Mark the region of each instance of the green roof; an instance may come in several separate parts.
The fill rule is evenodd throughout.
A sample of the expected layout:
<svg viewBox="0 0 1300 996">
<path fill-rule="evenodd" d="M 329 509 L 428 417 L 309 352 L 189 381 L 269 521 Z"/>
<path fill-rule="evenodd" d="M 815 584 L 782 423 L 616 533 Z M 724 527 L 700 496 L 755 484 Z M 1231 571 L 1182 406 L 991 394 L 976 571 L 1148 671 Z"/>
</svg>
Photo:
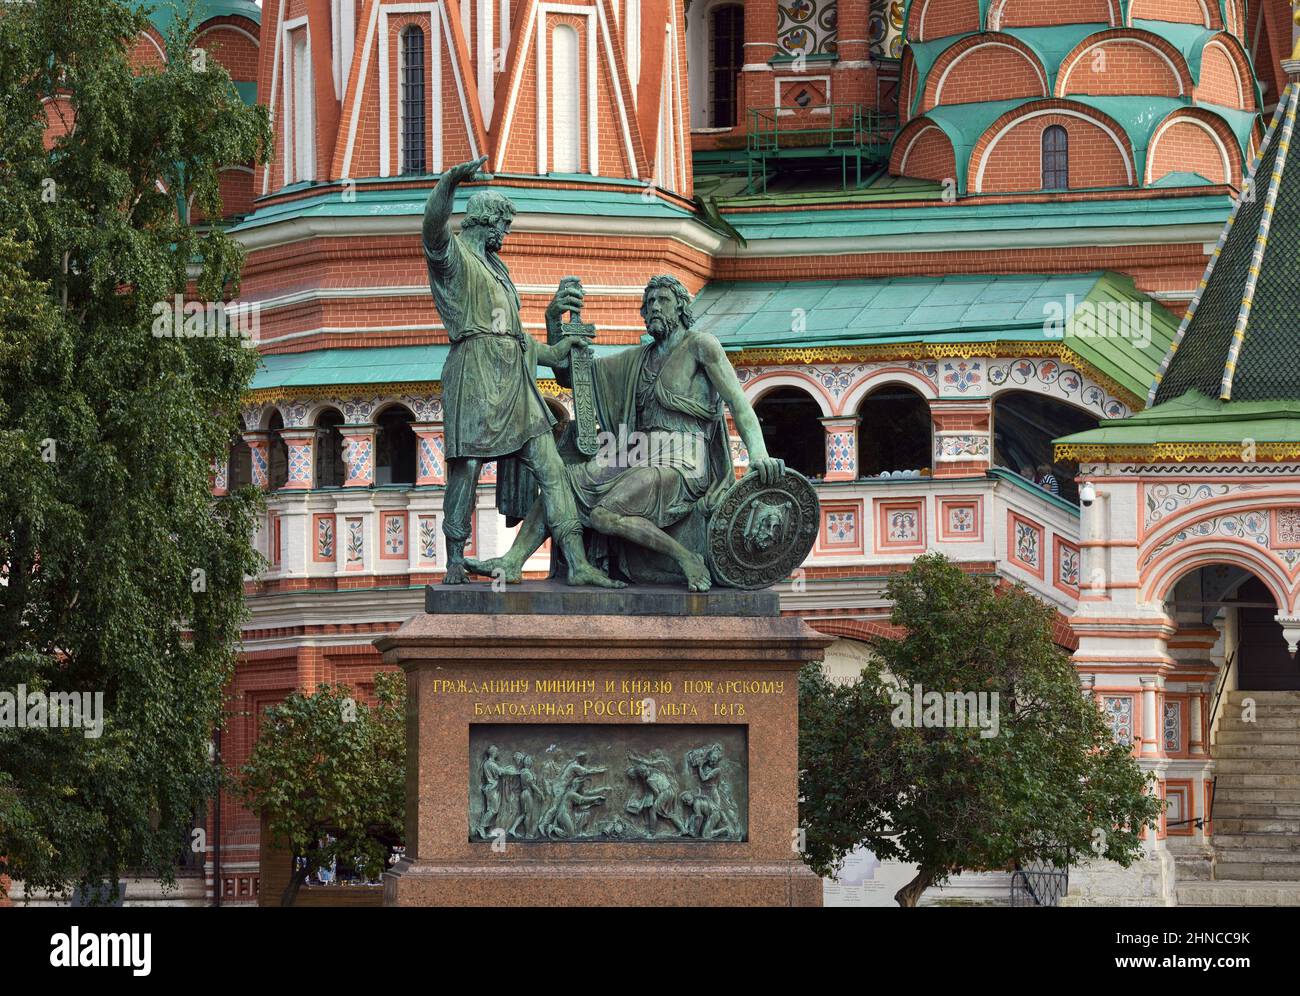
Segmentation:
<svg viewBox="0 0 1300 996">
<path fill-rule="evenodd" d="M 1029 230 L 1054 231 L 1125 227 L 1147 229 L 1174 226 L 1220 227 L 1233 205 L 1230 197 L 1223 194 L 1198 194 L 1193 196 L 1135 197 L 1082 201 L 1051 200 L 1040 204 L 999 200 L 978 203 L 940 204 L 906 207 L 884 207 L 748 212 L 723 211 L 723 218 L 751 243 L 762 239 L 863 238 L 886 236 L 940 235 L 959 232 L 1023 232 Z"/>
<path fill-rule="evenodd" d="M 1204 396 L 1247 402 L 1300 398 L 1300 264 L 1300 167 L 1289 153 L 1300 103 L 1300 85 L 1291 82 L 1283 94 L 1263 146 L 1261 159 L 1243 194 L 1224 227 L 1204 277 L 1151 388 L 1151 399 L 1157 406 L 1193 390 Z"/>
<path fill-rule="evenodd" d="M 416 346 L 335 348 L 293 353 L 263 355 L 249 390 L 257 390 L 355 385 L 439 382 L 450 347 L 447 343 Z M 627 347 L 597 344 L 594 348 L 597 355 L 604 355 Z M 542 379 L 554 376 L 549 368 L 539 366 L 537 376 Z"/>
<path fill-rule="evenodd" d="M 193 0 L 194 16 L 193 25 L 197 27 L 204 22 L 214 18 L 228 16 L 239 16 L 247 18 L 260 25 L 261 19 L 261 8 L 252 0 Z M 189 0 L 147 0 L 139 5 L 141 9 L 147 10 L 150 19 L 161 33 L 165 36 L 179 17 L 191 7 Z"/>
<path fill-rule="evenodd" d="M 655 218 L 681 218 L 694 216 L 690 210 L 674 206 L 657 197 L 643 198 L 644 184 L 637 181 L 624 181 L 627 191 L 572 189 L 545 189 L 536 187 L 476 186 L 458 188 L 454 211 L 461 212 L 470 194 L 487 189 L 495 190 L 510 199 L 520 213 L 569 214 L 589 216 Z M 259 207 L 230 231 L 241 232 L 265 225 L 299 218 L 423 216 L 428 195 L 428 189 L 370 189 L 357 191 L 351 200 L 345 202 L 335 184 L 318 195 Z M 584 177 L 588 182 L 619 183 L 608 179 Z M 410 183 L 410 175 L 389 179 Z M 366 179 L 366 183 L 381 183 L 385 181 Z M 305 190 L 314 185 L 302 185 Z"/>
<path fill-rule="evenodd" d="M 1228 452 L 1243 452 L 1252 440 L 1256 447 L 1266 444 L 1300 445 L 1300 400 L 1262 402 L 1228 401 L 1207 397 L 1196 390 L 1123 419 L 1105 421 L 1099 428 L 1056 439 L 1057 447 L 1099 447 L 1128 449 L 1203 444 L 1223 446 Z"/>
<path fill-rule="evenodd" d="M 716 335 L 728 351 L 764 348 L 794 348 L 932 343 L 982 345 L 1003 342 L 1059 342 L 1104 377 L 1139 398 L 1172 337 L 1177 322 L 1168 312 L 1136 289 L 1131 279 L 1114 273 L 1096 272 L 1060 275 L 990 275 L 767 283 L 710 283 L 695 300 L 696 327 Z M 1097 310 L 1108 305 L 1137 305 L 1136 316 L 1144 320 L 1149 306 L 1150 328 L 1128 338 L 1115 334 L 1119 327 L 1095 322 Z M 1055 317 L 1064 317 L 1063 324 L 1052 324 Z"/>
</svg>

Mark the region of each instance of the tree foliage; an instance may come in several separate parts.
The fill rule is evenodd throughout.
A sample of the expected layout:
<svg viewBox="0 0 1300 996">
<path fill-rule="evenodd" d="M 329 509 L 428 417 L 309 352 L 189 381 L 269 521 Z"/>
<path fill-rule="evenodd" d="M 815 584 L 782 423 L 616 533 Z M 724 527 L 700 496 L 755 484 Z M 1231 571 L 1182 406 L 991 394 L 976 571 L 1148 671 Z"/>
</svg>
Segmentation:
<svg viewBox="0 0 1300 996">
<path fill-rule="evenodd" d="M 168 879 L 214 784 L 209 748 L 239 635 L 243 579 L 259 566 L 248 542 L 257 506 L 251 491 L 214 502 L 209 491 L 213 460 L 225 457 L 257 353 L 233 338 L 161 338 L 153 336 L 154 305 L 190 290 L 207 300 L 230 300 L 237 291 L 243 251 L 219 226 L 192 229 L 181 215 L 189 202 L 220 218 L 219 168 L 259 161 L 270 138 L 264 110 L 246 106 L 216 59 L 191 59 L 188 21 L 179 18 L 168 41 L 169 62 L 160 69 L 133 68 L 128 53 L 148 21 L 123 0 L 36 0 L 0 10 L 0 250 L 0 688 L 103 692 L 105 723 L 98 739 L 76 730 L 0 729 L 0 870 L 34 890 L 114 880 L 129 867 Z"/>
<path fill-rule="evenodd" d="M 368 878 L 377 878 L 385 868 L 392 847 L 402 842 L 404 832 L 406 732 L 405 719 L 406 681 L 401 674 L 382 672 L 375 675 L 375 707 L 357 701 L 348 686 L 323 684 L 309 696 L 297 691 L 266 712 L 260 736 L 241 774 L 243 790 L 250 808 L 266 817 L 269 835 L 289 849 L 295 863 L 281 905 L 291 906 L 302 883 L 314 872 L 340 858 Z"/>
<path fill-rule="evenodd" d="M 1128 866 L 1141 854 L 1140 828 L 1154 825 L 1159 805 L 1128 746 L 1116 742 L 1094 701 L 1081 693 L 1076 668 L 1051 639 L 1054 610 L 1020 587 L 997 591 L 990 579 L 968 575 L 938 554 L 918 557 L 909 571 L 891 579 L 892 621 L 904 635 L 873 641 L 872 659 L 855 684 L 835 685 L 817 665 L 804 670 L 800 686 L 801 821 L 807 834 L 806 861 L 822 874 L 832 873 L 848 852 L 859 847 L 918 866 L 917 877 L 896 895 L 901 905 L 914 905 L 926 888 L 964 870 L 990 870 L 1042 860 L 1060 867 L 1095 855 Z M 922 692 L 987 693 L 988 717 L 997 694 L 997 727 L 926 725 L 911 721 L 915 710 L 901 704 L 919 685 Z"/>
</svg>

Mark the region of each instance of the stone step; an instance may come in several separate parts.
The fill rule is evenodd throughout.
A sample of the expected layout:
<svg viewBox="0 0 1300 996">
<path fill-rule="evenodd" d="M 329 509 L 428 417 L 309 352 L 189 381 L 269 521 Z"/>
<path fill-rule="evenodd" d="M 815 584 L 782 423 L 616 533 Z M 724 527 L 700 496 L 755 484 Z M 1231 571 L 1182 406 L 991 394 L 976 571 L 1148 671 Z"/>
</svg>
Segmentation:
<svg viewBox="0 0 1300 996">
<path fill-rule="evenodd" d="M 1300 834 L 1300 817 L 1282 817 L 1271 815 L 1223 815 L 1216 806 L 1213 823 L 1216 839 L 1219 834 L 1255 833 L 1276 834 Z"/>
<path fill-rule="evenodd" d="M 1217 740 L 1219 745 L 1259 745 L 1290 746 L 1294 754 L 1300 754 L 1300 728 L 1284 730 L 1278 729 L 1260 729 L 1251 724 L 1251 728 L 1231 729 L 1220 729 Z"/>
<path fill-rule="evenodd" d="M 1294 882 L 1300 883 L 1300 862 L 1294 863 L 1263 861 L 1255 859 L 1240 861 L 1225 861 L 1221 858 L 1216 864 L 1215 871 L 1216 880 L 1264 880 Z"/>
<path fill-rule="evenodd" d="M 1274 771 L 1272 766 L 1266 766 L 1255 770 L 1225 772 L 1219 769 L 1217 785 L 1221 788 L 1253 788 L 1300 789 L 1300 773 L 1279 773 Z"/>
<path fill-rule="evenodd" d="M 1254 846 L 1247 848 L 1233 848 L 1219 847 L 1216 841 L 1216 868 L 1237 863 L 1264 863 L 1278 867 L 1294 865 L 1300 868 L 1300 851 L 1281 848 L 1270 848 Z"/>
<path fill-rule="evenodd" d="M 1261 802 L 1275 804 L 1300 806 L 1300 788 L 1243 787 L 1220 779 L 1214 790 L 1216 802 Z"/>
<path fill-rule="evenodd" d="M 1259 702 L 1266 702 L 1282 704 L 1300 704 L 1300 690 L 1272 690 L 1268 691 L 1230 690 L 1225 693 L 1225 698 L 1227 702 L 1238 703 L 1247 698 L 1252 698 Z"/>
<path fill-rule="evenodd" d="M 1278 714 L 1273 709 L 1259 711 L 1253 720 L 1246 720 L 1236 713 L 1225 714 L 1220 721 L 1219 731 L 1260 729 L 1271 730 L 1300 730 L 1300 706 L 1293 710 L 1289 710 L 1284 714 Z"/>
<path fill-rule="evenodd" d="M 1213 817 L 1216 822 L 1224 818 L 1281 820 L 1300 820 L 1300 805 L 1295 805 L 1280 803 L 1245 802 L 1225 801 L 1221 799 L 1215 799 L 1213 803 Z"/>
<path fill-rule="evenodd" d="M 1300 833 L 1274 832 L 1224 832 L 1216 820 L 1213 844 L 1221 860 L 1224 854 L 1239 851 L 1259 849 L 1269 851 L 1300 852 Z"/>
<path fill-rule="evenodd" d="M 1215 758 L 1259 760 L 1293 760 L 1300 756 L 1300 751 L 1295 744 L 1228 743 L 1218 742 L 1214 747 Z"/>
<path fill-rule="evenodd" d="M 1258 759 L 1247 757 L 1223 757 L 1215 759 L 1215 772 L 1221 778 L 1238 774 L 1254 774 L 1264 772 L 1280 775 L 1300 775 L 1300 758 L 1289 759 L 1268 759 L 1266 763 L 1261 764 Z"/>
<path fill-rule="evenodd" d="M 1177 903 L 1181 906 L 1230 906 L 1234 907 L 1253 906 L 1300 906 L 1300 882 L 1268 880 L 1252 881 L 1217 880 L 1208 882 L 1179 882 L 1176 888 Z"/>
</svg>

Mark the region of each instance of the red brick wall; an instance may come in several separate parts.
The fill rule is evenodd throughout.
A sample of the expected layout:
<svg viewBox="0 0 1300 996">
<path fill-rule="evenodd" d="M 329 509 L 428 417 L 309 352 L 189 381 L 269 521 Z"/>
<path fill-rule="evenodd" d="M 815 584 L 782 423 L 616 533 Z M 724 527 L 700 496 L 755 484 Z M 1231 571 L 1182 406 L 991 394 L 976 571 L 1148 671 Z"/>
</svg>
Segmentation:
<svg viewBox="0 0 1300 996">
<path fill-rule="evenodd" d="M 1042 0 L 993 0 L 990 11 L 990 23 L 1000 28 L 1061 25 L 1065 24 L 1112 23 L 1110 9 L 1112 4 L 1105 0 L 1071 0 L 1067 3 L 1060 0 L 1049 2 Z"/>
<path fill-rule="evenodd" d="M 1207 44 L 1203 52 L 1199 85 L 1193 91 L 1197 103 L 1212 103 L 1240 109 L 1255 110 L 1255 101 L 1248 68 L 1240 53 L 1230 52 L 1229 47 L 1232 43 L 1216 39 Z"/>
<path fill-rule="evenodd" d="M 1048 126 L 1060 124 L 1069 134 L 1069 176 L 1071 189 L 1126 186 L 1131 183 L 1126 167 L 1126 156 L 1098 123 L 1088 119 L 1060 113 L 1050 113 L 1030 118 L 1014 126 L 994 144 L 994 138 L 1003 126 L 1002 122 L 995 123 L 975 147 L 971 155 L 968 187 L 971 191 L 984 193 L 1041 190 L 1041 153 L 1042 133 Z M 980 163 L 990 145 L 981 185 L 978 178 Z M 1109 125 L 1111 132 L 1122 136 L 1122 132 L 1117 126 Z"/>
<path fill-rule="evenodd" d="M 1108 35 L 1107 40 L 1098 44 L 1080 45 L 1063 63 L 1062 77 L 1058 83 L 1058 91 L 1062 94 L 1178 96 L 1191 88 L 1190 76 L 1185 74 L 1183 56 L 1170 46 L 1159 46 L 1165 57 L 1150 48 L 1151 39 L 1125 40 L 1122 29 Z"/>
<path fill-rule="evenodd" d="M 909 23 L 908 37 L 920 41 L 980 30 L 979 0 L 914 0 Z"/>
<path fill-rule="evenodd" d="M 258 35 L 258 26 L 247 19 L 235 17 L 222 17 L 205 22 L 196 36 L 196 43 L 202 47 L 226 69 L 234 80 L 244 82 L 258 80 L 259 47 L 255 39 Z"/>
<path fill-rule="evenodd" d="M 900 119 L 905 120 L 910 117 L 918 84 L 918 71 L 914 58 L 909 49 L 905 49 L 905 53 L 900 67 L 899 106 Z"/>
<path fill-rule="evenodd" d="M 950 141 L 945 133 L 935 125 L 927 123 L 919 123 L 911 127 L 895 146 L 891 172 L 900 175 L 942 181 L 946 179 L 955 179 L 956 175 L 954 152 Z"/>
<path fill-rule="evenodd" d="M 42 103 L 46 122 L 43 133 L 43 141 L 46 148 L 50 148 L 56 140 L 70 133 L 75 123 L 75 117 L 73 108 L 69 100 L 63 97 L 49 98 Z"/>
<path fill-rule="evenodd" d="M 721 280 L 803 280 L 817 280 L 1002 273 L 1011 274 L 1073 273 L 1108 268 L 1129 274 L 1143 292 L 1194 290 L 1205 269 L 1206 261 L 1202 242 L 1182 244 L 1123 246 L 1090 246 L 1036 249 L 1032 253 L 1019 250 L 976 251 L 886 252 L 845 254 L 830 257 L 769 259 L 723 256 L 716 263 L 712 279 Z M 1122 190 L 1110 196 L 1128 196 Z"/>
<path fill-rule="evenodd" d="M 165 63 L 165 58 L 159 53 L 167 51 L 164 40 L 157 30 L 151 27 L 136 41 L 130 52 L 130 58 L 133 64 L 137 65 L 161 68 Z"/>
<path fill-rule="evenodd" d="M 928 75 L 922 110 L 928 110 L 937 105 L 979 102 L 1026 97 L 1046 97 L 1046 76 L 1033 55 L 1013 41 L 979 36 L 960 42 L 941 57 Z"/>
<path fill-rule="evenodd" d="M 1222 27 L 1217 0 L 1132 0 L 1130 10 L 1131 20 L 1145 19 L 1197 24 L 1217 28 Z"/>
<path fill-rule="evenodd" d="M 1195 172 L 1214 182 L 1240 183 L 1239 155 L 1234 153 L 1235 142 L 1229 144 L 1223 137 L 1210 134 L 1203 125 L 1184 118 L 1159 131 L 1159 136 L 1149 154 L 1148 176 L 1153 183 L 1170 172 Z M 1228 152 L 1228 172 L 1224 173 L 1223 150 Z"/>
</svg>

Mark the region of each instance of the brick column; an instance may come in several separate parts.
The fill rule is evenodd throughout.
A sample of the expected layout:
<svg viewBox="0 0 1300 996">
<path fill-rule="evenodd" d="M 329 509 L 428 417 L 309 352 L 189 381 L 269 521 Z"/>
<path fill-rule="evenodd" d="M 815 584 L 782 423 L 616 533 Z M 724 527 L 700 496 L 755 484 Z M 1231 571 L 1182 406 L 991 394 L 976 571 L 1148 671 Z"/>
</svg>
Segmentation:
<svg viewBox="0 0 1300 996">
<path fill-rule="evenodd" d="M 244 431 L 242 436 L 250 451 L 250 462 L 252 483 L 255 487 L 266 491 L 269 487 L 269 460 L 270 432 L 262 430 Z"/>
<path fill-rule="evenodd" d="M 312 428 L 281 429 L 281 438 L 285 441 L 287 452 L 287 477 L 284 489 L 306 490 L 314 487 L 314 459 L 317 430 Z"/>
<path fill-rule="evenodd" d="M 988 402 L 956 402 L 932 401 L 930 405 L 934 435 L 934 478 L 983 475 L 991 466 L 990 406 Z"/>
<path fill-rule="evenodd" d="M 838 59 L 832 66 L 832 88 L 831 99 L 836 102 L 862 103 L 866 106 L 875 106 L 875 69 L 869 55 L 869 18 L 871 5 L 869 0 L 837 0 L 837 30 L 836 34 Z"/>
<path fill-rule="evenodd" d="M 744 27 L 745 65 L 762 64 L 766 69 L 766 63 L 777 52 L 776 33 L 778 20 L 777 0 L 750 0 L 744 4 Z"/>
<path fill-rule="evenodd" d="M 446 481 L 444 428 L 441 422 L 415 422 L 410 425 L 417 437 L 417 485 L 445 485 Z"/>
<path fill-rule="evenodd" d="M 343 458 L 346 468 L 345 487 L 364 487 L 373 486 L 375 479 L 375 447 L 377 427 L 373 424 L 339 425 L 339 431 L 343 438 Z"/>
<path fill-rule="evenodd" d="M 744 65 L 738 81 L 738 100 L 736 128 L 743 135 L 748 124 L 748 109 L 774 106 L 775 101 L 773 87 L 773 71 L 768 61 L 778 52 L 776 41 L 777 15 L 777 0 L 752 0 L 744 4 Z"/>
<path fill-rule="evenodd" d="M 826 418 L 820 419 L 825 431 L 826 481 L 849 481 L 857 479 L 858 469 L 858 429 L 861 418 L 855 416 Z"/>
</svg>

